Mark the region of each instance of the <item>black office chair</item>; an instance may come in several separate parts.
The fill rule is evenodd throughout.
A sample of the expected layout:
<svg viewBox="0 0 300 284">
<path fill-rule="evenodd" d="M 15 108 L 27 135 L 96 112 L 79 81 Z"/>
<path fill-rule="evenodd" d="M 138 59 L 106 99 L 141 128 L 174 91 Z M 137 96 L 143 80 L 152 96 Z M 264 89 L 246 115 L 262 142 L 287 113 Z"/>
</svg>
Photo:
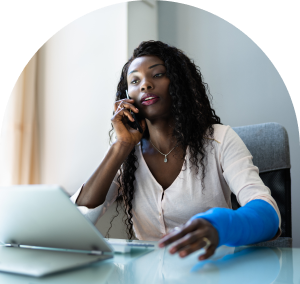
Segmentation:
<svg viewBox="0 0 300 284">
<path fill-rule="evenodd" d="M 291 198 L 290 157 L 288 136 L 285 128 L 277 123 L 265 123 L 263 124 L 252 125 L 240 127 L 233 127 L 233 129 L 241 138 L 246 145 L 253 157 L 253 164 L 259 168 L 259 175 L 266 186 L 270 188 L 272 196 L 276 201 L 280 211 L 282 219 L 281 227 L 282 231 L 281 237 L 292 237 L 291 210 Z M 240 207 L 233 193 L 231 196 L 232 206 L 234 210 Z"/>
</svg>

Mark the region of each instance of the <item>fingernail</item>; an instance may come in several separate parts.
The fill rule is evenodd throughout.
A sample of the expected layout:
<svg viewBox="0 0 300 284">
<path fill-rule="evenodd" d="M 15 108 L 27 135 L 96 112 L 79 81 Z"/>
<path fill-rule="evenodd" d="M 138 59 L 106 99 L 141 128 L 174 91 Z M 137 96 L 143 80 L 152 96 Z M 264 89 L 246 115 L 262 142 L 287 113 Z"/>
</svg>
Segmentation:
<svg viewBox="0 0 300 284">
<path fill-rule="evenodd" d="M 175 248 L 171 248 L 170 251 L 171 255 L 172 254 L 176 252 Z"/>
<path fill-rule="evenodd" d="M 161 243 L 157 245 L 161 248 L 165 246 L 163 245 L 165 244 Z"/>
<path fill-rule="evenodd" d="M 183 252 L 180 252 L 180 256 L 182 257 L 186 256 L 187 253 L 185 251 L 181 251 Z"/>
</svg>

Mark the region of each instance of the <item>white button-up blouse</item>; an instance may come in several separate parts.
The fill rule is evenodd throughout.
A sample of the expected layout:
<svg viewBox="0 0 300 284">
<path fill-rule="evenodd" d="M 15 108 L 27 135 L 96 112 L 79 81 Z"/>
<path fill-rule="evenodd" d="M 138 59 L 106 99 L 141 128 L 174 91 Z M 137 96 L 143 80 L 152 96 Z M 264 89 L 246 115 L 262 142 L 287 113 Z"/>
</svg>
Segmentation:
<svg viewBox="0 0 300 284">
<path fill-rule="evenodd" d="M 230 195 L 232 191 L 237 196 L 238 203 L 243 206 L 250 201 L 256 199 L 264 200 L 273 206 L 277 213 L 281 224 L 281 217 L 276 202 L 272 197 L 269 188 L 265 186 L 260 178 L 258 168 L 252 164 L 252 156 L 238 135 L 229 126 L 219 125 L 214 125 L 214 139 L 208 145 L 206 149 L 207 156 L 206 165 L 206 171 L 203 189 L 201 183 L 201 168 L 198 175 L 189 160 L 189 152 L 188 147 L 182 170 L 169 188 L 164 191 L 160 184 L 156 181 L 149 169 L 143 157 L 140 143 L 135 147 L 139 165 L 135 173 L 135 189 L 132 212 L 133 227 L 137 238 L 141 240 L 158 240 L 172 229 L 186 222 L 194 215 L 214 207 L 232 208 Z M 105 213 L 107 209 L 117 198 L 118 189 L 117 174 L 109 190 L 104 203 L 92 210 L 82 206 L 78 207 L 81 212 L 94 223 Z M 81 188 L 70 199 L 75 203 Z"/>
</svg>

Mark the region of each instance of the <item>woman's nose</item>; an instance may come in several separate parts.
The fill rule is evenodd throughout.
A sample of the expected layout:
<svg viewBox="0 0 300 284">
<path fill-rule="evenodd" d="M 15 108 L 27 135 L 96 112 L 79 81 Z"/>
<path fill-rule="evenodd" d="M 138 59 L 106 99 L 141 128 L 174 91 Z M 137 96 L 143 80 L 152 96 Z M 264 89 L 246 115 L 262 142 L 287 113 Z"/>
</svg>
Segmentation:
<svg viewBox="0 0 300 284">
<path fill-rule="evenodd" d="M 141 87 L 141 91 L 145 91 L 153 89 L 153 85 L 151 81 L 146 79 L 145 79 L 143 83 L 142 81 Z"/>
</svg>

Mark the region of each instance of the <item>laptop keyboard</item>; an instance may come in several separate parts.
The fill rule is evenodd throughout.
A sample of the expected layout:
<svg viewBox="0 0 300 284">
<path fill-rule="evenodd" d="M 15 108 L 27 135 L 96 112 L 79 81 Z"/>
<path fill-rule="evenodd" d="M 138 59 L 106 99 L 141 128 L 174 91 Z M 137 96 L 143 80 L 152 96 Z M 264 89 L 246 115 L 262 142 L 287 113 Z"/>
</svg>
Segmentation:
<svg viewBox="0 0 300 284">
<path fill-rule="evenodd" d="M 121 253 L 128 253 L 133 249 L 155 249 L 155 245 L 150 243 L 132 242 L 124 242 L 108 241 L 109 244 L 113 247 L 114 251 L 114 252 Z"/>
<path fill-rule="evenodd" d="M 128 243 L 125 245 L 133 247 L 143 247 L 147 248 L 154 247 L 152 248 L 156 247 L 152 244 L 146 243 Z"/>
</svg>

